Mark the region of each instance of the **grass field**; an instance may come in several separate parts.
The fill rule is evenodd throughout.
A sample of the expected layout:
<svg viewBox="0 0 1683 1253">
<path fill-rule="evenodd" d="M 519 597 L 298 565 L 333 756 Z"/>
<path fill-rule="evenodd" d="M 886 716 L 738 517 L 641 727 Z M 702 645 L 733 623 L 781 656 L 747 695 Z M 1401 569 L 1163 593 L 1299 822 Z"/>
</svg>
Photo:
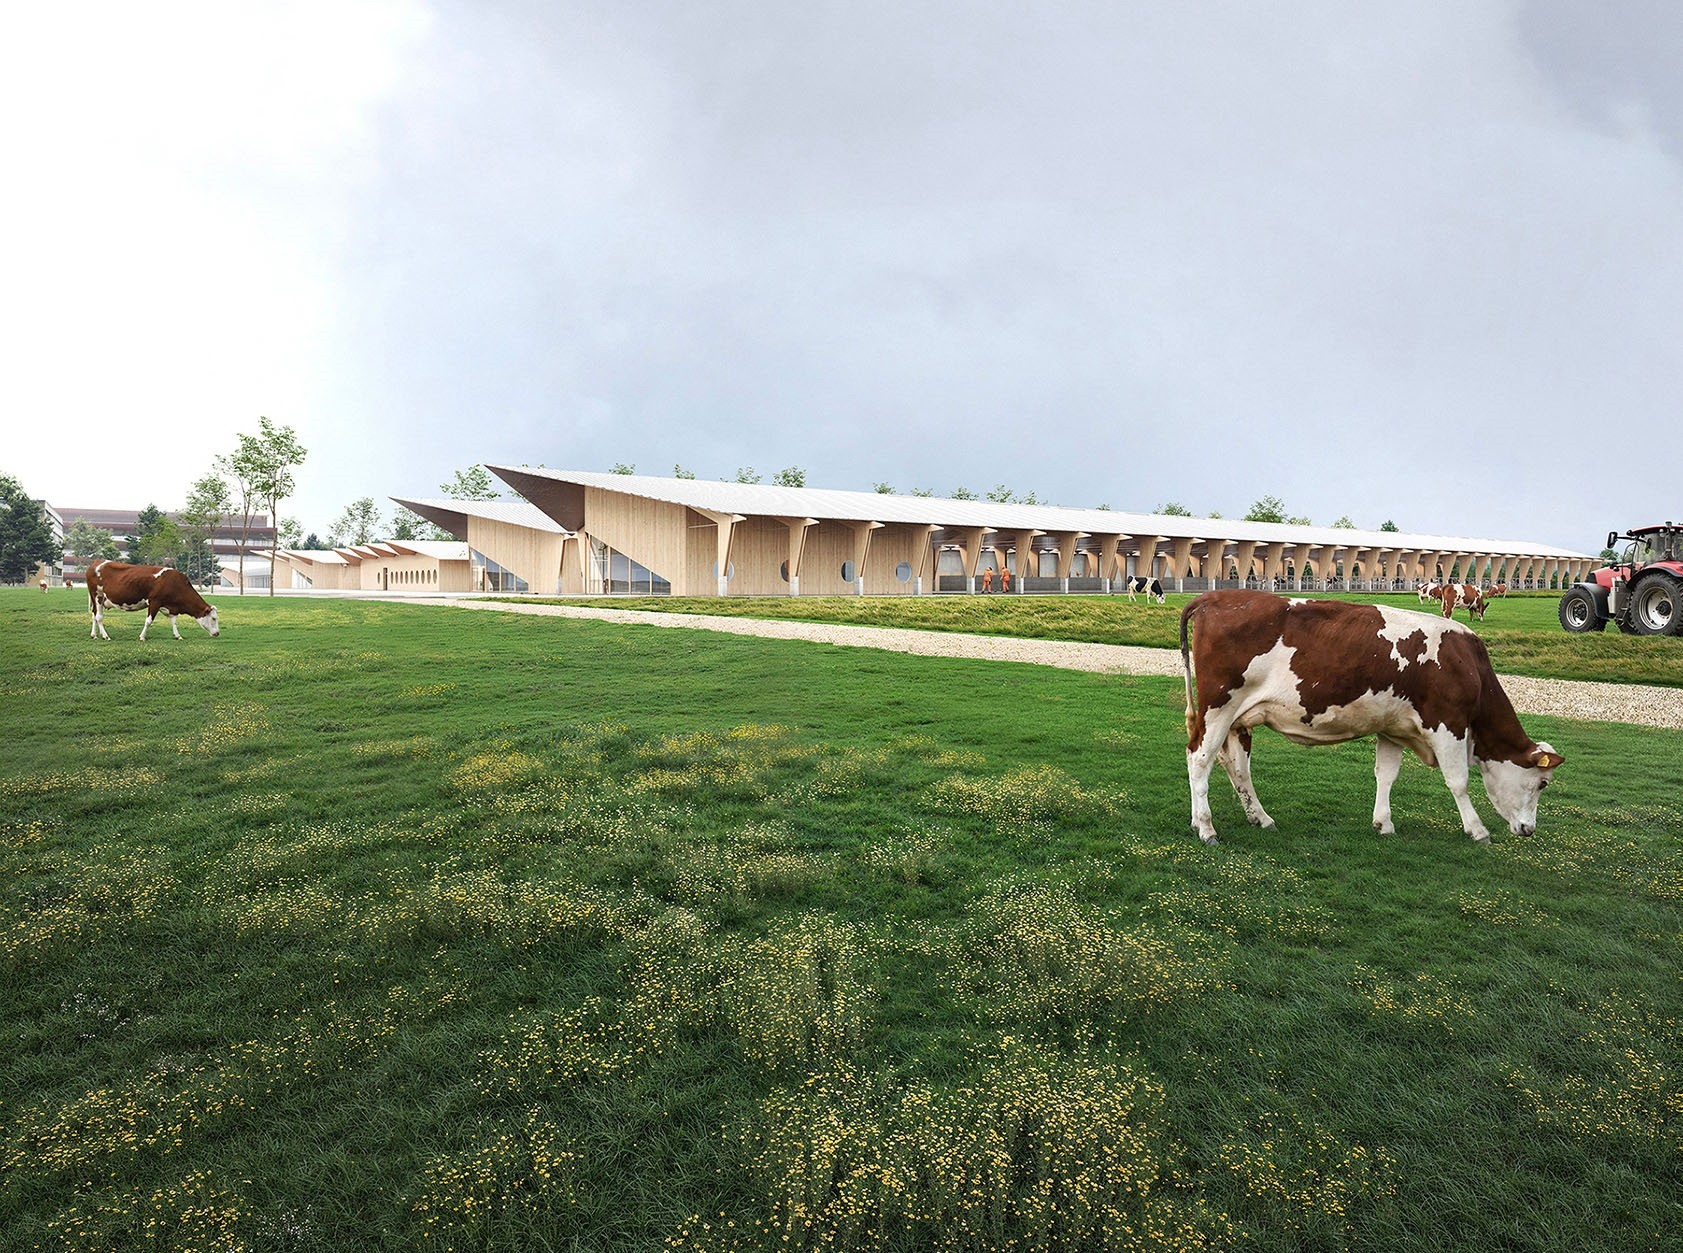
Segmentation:
<svg viewBox="0 0 1683 1253">
<path fill-rule="evenodd" d="M 1231 792 L 1211 790 L 1224 844 L 1207 850 L 1188 831 L 1181 684 L 700 633 L 365 602 L 222 597 L 220 639 L 185 625 L 183 642 L 121 614 L 97 643 L 74 593 L 0 592 L 0 1033 L 0 1250 L 1097 1249 L 1660 1250 L 1683 1230 L 1682 733 L 1530 717 L 1526 728 L 1567 755 L 1531 840 L 1468 841 L 1439 777 L 1410 759 L 1393 793 L 1398 836 L 1372 832 L 1372 748 L 1303 750 L 1260 735 L 1254 771 L 1278 830 L 1249 829 Z"/>
<path fill-rule="evenodd" d="M 1019 637 L 1177 648 L 1179 610 L 1193 595 L 1169 594 L 1167 607 L 1117 597 L 996 595 L 988 596 L 737 598 L 614 597 L 609 603 L 621 609 L 742 616 L 969 632 Z M 1484 621 L 1470 623 L 1488 643 L 1503 672 L 1541 677 L 1683 686 L 1683 639 L 1625 636 L 1616 630 L 1572 636 L 1559 628 L 1556 593 L 1517 593 L 1493 602 Z M 1336 598 L 1424 611 L 1414 594 L 1341 594 Z M 1459 611 L 1456 621 L 1468 622 L 1466 611 Z"/>
</svg>

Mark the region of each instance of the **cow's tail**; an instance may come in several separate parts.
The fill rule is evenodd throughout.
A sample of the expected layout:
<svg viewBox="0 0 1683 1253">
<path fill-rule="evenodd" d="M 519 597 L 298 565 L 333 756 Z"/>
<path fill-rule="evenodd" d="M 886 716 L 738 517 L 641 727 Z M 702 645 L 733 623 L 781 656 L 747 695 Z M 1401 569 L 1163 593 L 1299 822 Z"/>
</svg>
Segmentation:
<svg viewBox="0 0 1683 1253">
<path fill-rule="evenodd" d="M 1195 698 L 1193 669 L 1190 656 L 1189 631 L 1193 615 L 1199 604 L 1198 599 L 1194 599 L 1183 608 L 1180 618 L 1180 645 L 1185 683 L 1186 702 L 1185 717 L 1189 742 L 1194 730 L 1195 720 Z"/>
</svg>

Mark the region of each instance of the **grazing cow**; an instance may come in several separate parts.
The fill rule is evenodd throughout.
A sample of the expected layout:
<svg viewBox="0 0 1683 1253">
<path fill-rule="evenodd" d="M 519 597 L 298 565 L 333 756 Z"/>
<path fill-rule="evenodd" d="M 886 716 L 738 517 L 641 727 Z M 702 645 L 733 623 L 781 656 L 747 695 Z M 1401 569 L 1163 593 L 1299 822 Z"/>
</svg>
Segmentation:
<svg viewBox="0 0 1683 1253">
<path fill-rule="evenodd" d="M 1477 763 L 1487 795 L 1514 834 L 1529 836 L 1535 831 L 1538 797 L 1563 759 L 1549 744 L 1533 742 L 1525 733 L 1491 666 L 1484 644 L 1470 628 L 1419 612 L 1334 601 L 1289 600 L 1264 593 L 1223 590 L 1202 594 L 1181 612 L 1181 645 L 1187 692 L 1188 762 L 1193 827 L 1205 844 L 1217 842 L 1207 793 L 1213 764 L 1221 761 L 1252 825 L 1274 827 L 1256 795 L 1250 772 L 1251 729 L 1266 724 L 1297 744 L 1325 744 L 1377 736 L 1376 797 L 1372 822 L 1381 833 L 1393 833 L 1389 794 L 1406 748 L 1441 771 L 1459 809 L 1465 833 L 1482 843 L 1490 837 L 1468 795 L 1469 770 Z"/>
<path fill-rule="evenodd" d="M 47 593 L 49 586 L 49 581 L 45 578 L 41 578 L 39 581 L 40 588 L 43 593 Z"/>
<path fill-rule="evenodd" d="M 89 569 L 86 576 L 92 619 L 90 638 L 110 639 L 104 627 L 102 608 L 117 607 L 127 611 L 147 610 L 147 615 L 139 639 L 145 640 L 147 630 L 160 612 L 168 613 L 175 639 L 182 639 L 176 619 L 181 613 L 190 616 L 213 637 L 219 634 L 217 610 L 203 599 L 184 574 L 170 567 L 130 565 L 112 561 L 102 561 Z"/>
<path fill-rule="evenodd" d="M 1439 599 L 1439 595 L 1442 585 L 1431 579 L 1418 584 L 1416 589 L 1418 600 L 1422 604 Z"/>
<path fill-rule="evenodd" d="M 1493 599 L 1501 597 L 1506 597 L 1508 593 L 1508 585 L 1504 582 L 1497 582 L 1491 587 L 1486 595 L 1487 599 Z"/>
<path fill-rule="evenodd" d="M 1451 618 L 1456 607 L 1464 607 L 1468 609 L 1470 619 L 1475 615 L 1482 622 L 1487 605 L 1484 595 L 1476 585 L 1463 583 L 1449 583 L 1443 585 L 1438 593 L 1442 604 L 1442 617 Z"/>
<path fill-rule="evenodd" d="M 1143 593 L 1149 601 L 1153 600 L 1162 605 L 1167 601 L 1159 579 L 1142 576 L 1127 576 L 1124 580 L 1128 600 L 1133 601 L 1138 593 Z"/>
</svg>

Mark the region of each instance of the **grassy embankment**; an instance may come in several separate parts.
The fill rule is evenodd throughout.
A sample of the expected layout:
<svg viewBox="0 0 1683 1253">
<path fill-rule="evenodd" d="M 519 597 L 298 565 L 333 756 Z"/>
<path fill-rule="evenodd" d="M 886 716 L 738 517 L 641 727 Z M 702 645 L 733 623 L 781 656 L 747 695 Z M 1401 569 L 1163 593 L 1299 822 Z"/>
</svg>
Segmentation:
<svg viewBox="0 0 1683 1253">
<path fill-rule="evenodd" d="M 735 598 L 622 597 L 558 602 L 609 606 L 622 609 L 787 619 L 1177 648 L 1179 609 L 1193 596 L 1170 594 L 1167 607 L 1116 597 L 1072 596 L 994 596 Z M 1611 628 L 1604 634 L 1569 635 L 1560 628 L 1556 615 L 1558 596 L 1551 593 L 1522 593 L 1495 600 L 1483 621 L 1470 623 L 1486 641 L 1501 672 L 1546 677 L 1683 686 L 1683 640 L 1626 636 Z M 1337 598 L 1425 611 L 1413 594 L 1369 595 L 1351 593 Z M 1457 611 L 1456 621 L 1468 622 L 1466 611 Z"/>
<path fill-rule="evenodd" d="M 1187 832 L 1180 684 L 582 622 L 364 603 L 222 598 L 223 636 L 139 641 L 133 616 L 96 644 L 73 594 L 0 593 L 0 871 L 0 1249 L 374 1249 L 1145 1248 L 1565 1250 L 1659 1248 L 1676 1235 L 1683 1184 L 1683 996 L 1674 961 L 1683 926 L 1679 733 L 1529 718 L 1567 757 L 1532 840 L 1466 841 L 1438 776 L 1410 761 L 1396 787 L 1397 837 L 1371 832 L 1372 751 L 1360 744 L 1309 752 L 1259 736 L 1255 774 L 1280 829 L 1253 831 L 1224 787 L 1215 802 L 1224 845 L 1206 850 Z"/>
</svg>

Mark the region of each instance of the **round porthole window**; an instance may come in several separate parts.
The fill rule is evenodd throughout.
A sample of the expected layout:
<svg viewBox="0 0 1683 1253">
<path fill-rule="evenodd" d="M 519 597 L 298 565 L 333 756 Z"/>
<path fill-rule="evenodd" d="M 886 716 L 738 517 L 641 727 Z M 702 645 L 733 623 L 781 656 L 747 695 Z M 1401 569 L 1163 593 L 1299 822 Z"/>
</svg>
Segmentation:
<svg viewBox="0 0 1683 1253">
<path fill-rule="evenodd" d="M 784 561 L 780 566 L 780 577 L 786 584 L 789 580 L 789 571 L 788 562 Z"/>
<path fill-rule="evenodd" d="M 856 581 L 857 577 L 857 572 L 855 563 L 850 560 L 842 562 L 841 571 L 841 577 L 844 582 L 852 583 Z"/>
<path fill-rule="evenodd" d="M 895 576 L 898 581 L 902 583 L 907 583 L 911 581 L 913 574 L 912 566 L 909 562 L 903 561 L 896 566 L 895 572 Z"/>
<path fill-rule="evenodd" d="M 734 578 L 734 563 L 727 563 L 725 573 L 725 577 L 727 581 Z M 718 577 L 719 570 L 718 563 L 714 562 L 711 567 L 711 572 L 714 578 Z"/>
</svg>

